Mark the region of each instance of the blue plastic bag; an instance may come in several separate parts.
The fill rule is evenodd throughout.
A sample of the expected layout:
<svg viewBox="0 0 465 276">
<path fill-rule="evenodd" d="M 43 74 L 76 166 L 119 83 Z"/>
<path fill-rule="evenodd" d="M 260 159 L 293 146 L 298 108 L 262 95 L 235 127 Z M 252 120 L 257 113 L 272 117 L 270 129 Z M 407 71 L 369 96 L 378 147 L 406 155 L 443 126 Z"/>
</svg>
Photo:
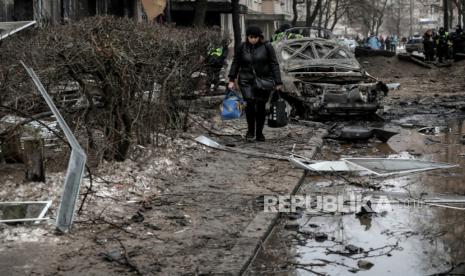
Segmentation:
<svg viewBox="0 0 465 276">
<path fill-rule="evenodd" d="M 224 99 L 220 108 L 221 112 L 221 118 L 224 120 L 229 120 L 236 119 L 240 118 L 243 112 L 244 106 L 244 101 L 236 92 L 232 90 L 228 90 L 228 91 Z"/>
</svg>

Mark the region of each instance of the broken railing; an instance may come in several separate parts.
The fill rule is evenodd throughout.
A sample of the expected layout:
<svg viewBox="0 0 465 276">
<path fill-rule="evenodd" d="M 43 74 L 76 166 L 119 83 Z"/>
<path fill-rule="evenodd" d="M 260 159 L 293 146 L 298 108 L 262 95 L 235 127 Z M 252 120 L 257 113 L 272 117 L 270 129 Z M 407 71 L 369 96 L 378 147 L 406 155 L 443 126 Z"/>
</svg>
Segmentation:
<svg viewBox="0 0 465 276">
<path fill-rule="evenodd" d="M 36 25 L 36 21 L 21 21 L 19 22 L 0 22 L 0 41 L 6 38 L 11 35 L 29 27 Z"/>
<path fill-rule="evenodd" d="M 56 228 L 62 232 L 68 232 L 72 226 L 77 198 L 79 193 L 81 179 L 83 175 L 87 157 L 84 151 L 81 147 L 64 119 L 53 102 L 51 98 L 35 73 L 33 69 L 21 62 L 21 63 L 32 79 L 35 85 L 58 121 L 58 123 L 65 135 L 72 150 L 68 165 L 65 181 L 64 189 L 56 220 Z"/>
</svg>

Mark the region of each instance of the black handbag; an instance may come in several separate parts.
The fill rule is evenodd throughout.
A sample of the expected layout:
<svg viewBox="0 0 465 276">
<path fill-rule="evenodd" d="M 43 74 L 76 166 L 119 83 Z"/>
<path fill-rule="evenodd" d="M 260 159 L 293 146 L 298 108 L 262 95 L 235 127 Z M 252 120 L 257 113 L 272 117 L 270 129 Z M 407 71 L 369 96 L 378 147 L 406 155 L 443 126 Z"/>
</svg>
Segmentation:
<svg viewBox="0 0 465 276">
<path fill-rule="evenodd" d="M 274 95 L 271 99 L 270 110 L 270 112 L 268 116 L 268 126 L 271 128 L 278 128 L 286 126 L 288 123 L 288 116 L 286 110 L 286 102 L 280 96 L 279 91 L 276 91 L 273 93 L 277 93 L 276 98 Z"/>
<path fill-rule="evenodd" d="M 255 70 L 253 62 L 253 55 L 252 57 L 252 68 L 254 76 L 254 82 L 253 87 L 259 90 L 261 90 L 270 91 L 274 89 L 275 85 L 274 79 L 271 77 L 258 77 Z"/>
<path fill-rule="evenodd" d="M 274 88 L 275 84 L 273 79 L 271 78 L 261 78 L 255 75 L 254 86 L 254 88 L 261 90 L 270 91 Z"/>
</svg>

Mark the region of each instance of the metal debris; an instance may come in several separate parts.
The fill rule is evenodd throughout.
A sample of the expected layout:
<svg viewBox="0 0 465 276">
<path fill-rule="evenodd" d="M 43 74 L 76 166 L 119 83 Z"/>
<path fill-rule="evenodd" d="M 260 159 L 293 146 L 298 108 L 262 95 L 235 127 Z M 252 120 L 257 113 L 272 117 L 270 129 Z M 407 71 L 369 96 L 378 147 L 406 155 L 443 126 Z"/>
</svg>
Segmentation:
<svg viewBox="0 0 465 276">
<path fill-rule="evenodd" d="M 79 194 L 80 184 L 84 170 L 87 156 L 70 129 L 50 97 L 32 68 L 28 67 L 22 61 L 21 63 L 28 73 L 44 99 L 55 116 L 69 143 L 72 149 L 65 180 L 65 185 L 56 221 L 57 229 L 63 232 L 68 232 L 72 226 L 77 198 Z"/>
<path fill-rule="evenodd" d="M 0 22 L 0 41 L 15 33 L 32 26 L 36 24 L 36 21 L 19 21 L 17 22 Z"/>
<path fill-rule="evenodd" d="M 23 202 L 0 202 L 0 223 L 28 222 L 33 222 L 37 223 L 40 221 L 47 220 L 50 218 L 43 218 L 51 205 L 52 201 L 25 201 Z"/>
<path fill-rule="evenodd" d="M 457 165 L 451 164 L 409 159 L 381 158 L 345 158 L 338 161 L 326 161 L 314 162 L 300 158 L 296 158 L 291 156 L 289 160 L 293 166 L 306 170 L 322 172 L 340 171 L 338 172 L 348 172 L 361 171 L 378 176 L 388 176 L 402 174 L 419 172 L 440 169 L 445 169 L 459 166 Z"/>
<path fill-rule="evenodd" d="M 282 155 L 265 153 L 256 151 L 238 148 L 233 148 L 224 146 L 213 140 L 203 135 L 196 138 L 195 137 L 195 141 L 201 144 L 209 147 L 212 148 L 229 152 L 231 152 L 243 154 L 251 156 L 260 157 L 279 160 L 287 161 L 290 159 L 287 157 Z"/>
<path fill-rule="evenodd" d="M 391 90 L 395 90 L 399 89 L 401 84 L 399 83 L 389 83 L 385 85 Z"/>
</svg>

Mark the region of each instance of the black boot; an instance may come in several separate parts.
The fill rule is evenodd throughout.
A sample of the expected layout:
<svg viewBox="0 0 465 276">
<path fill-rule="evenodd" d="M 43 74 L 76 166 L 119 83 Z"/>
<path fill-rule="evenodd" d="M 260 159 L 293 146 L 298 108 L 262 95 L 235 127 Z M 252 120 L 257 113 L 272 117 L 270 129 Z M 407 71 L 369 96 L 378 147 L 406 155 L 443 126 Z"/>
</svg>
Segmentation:
<svg viewBox="0 0 465 276">
<path fill-rule="evenodd" d="M 256 116 L 256 140 L 262 142 L 266 141 L 265 140 L 265 138 L 263 134 L 263 130 L 265 122 L 266 116 L 266 109 L 265 111 L 266 102 L 259 102 L 255 105 L 257 105 Z"/>
<path fill-rule="evenodd" d="M 256 120 L 255 109 L 255 105 L 254 101 L 247 101 L 246 110 L 246 117 L 248 128 L 247 134 L 246 135 L 246 139 L 253 139 L 255 136 L 255 126 Z"/>
</svg>

